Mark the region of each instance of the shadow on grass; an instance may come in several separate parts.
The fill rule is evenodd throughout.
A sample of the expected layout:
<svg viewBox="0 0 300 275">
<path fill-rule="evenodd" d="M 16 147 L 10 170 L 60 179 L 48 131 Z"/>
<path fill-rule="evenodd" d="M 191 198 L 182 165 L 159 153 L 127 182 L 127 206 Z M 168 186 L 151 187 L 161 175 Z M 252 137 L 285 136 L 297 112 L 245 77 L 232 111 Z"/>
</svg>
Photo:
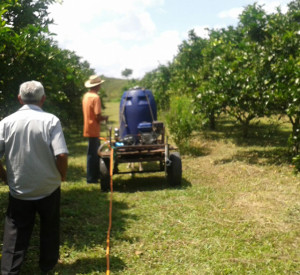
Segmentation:
<svg viewBox="0 0 300 275">
<path fill-rule="evenodd" d="M 159 162 L 153 161 L 155 162 L 142 162 L 143 173 L 138 172 L 139 167 L 137 163 L 132 167 L 128 167 L 128 163 L 122 163 L 118 165 L 118 170 L 120 174 L 116 173 L 114 174 L 113 179 L 113 185 L 114 191 L 127 193 L 142 192 L 148 192 L 167 189 L 171 187 L 168 183 L 165 174 L 165 170 L 161 171 Z M 182 179 L 182 183 L 179 188 L 187 188 L 188 183 Z M 121 173 L 126 173 L 122 175 Z"/>
<path fill-rule="evenodd" d="M 130 193 L 139 192 L 148 192 L 167 189 L 173 188 L 180 189 L 184 189 L 190 187 L 191 183 L 184 179 L 182 179 L 182 184 L 179 186 L 171 186 L 168 184 L 163 171 L 160 176 L 151 174 L 152 175 L 146 176 L 144 173 L 143 176 L 139 175 L 127 176 L 114 176 L 114 190 L 118 192 Z"/>
<path fill-rule="evenodd" d="M 80 131 L 77 129 L 75 129 L 74 127 L 70 129 L 65 131 L 64 132 L 65 137 L 67 146 L 69 151 L 69 156 L 72 157 L 78 157 L 84 155 L 86 155 L 87 151 L 88 143 L 88 139 L 82 136 L 82 131 Z"/>
<path fill-rule="evenodd" d="M 278 165 L 287 164 L 291 163 L 291 157 L 285 148 L 270 148 L 268 149 L 254 150 L 250 150 L 244 151 L 240 150 L 237 154 L 233 155 L 231 158 L 218 160 L 214 162 L 215 165 L 229 163 L 235 161 L 239 161 L 250 164 L 269 165 Z"/>
<path fill-rule="evenodd" d="M 73 182 L 84 180 L 86 179 L 86 171 L 85 167 L 83 167 L 79 165 L 72 165 L 72 164 L 68 166 L 67 179 L 68 181 Z"/>
<path fill-rule="evenodd" d="M 108 225 L 109 201 L 109 194 L 105 194 L 100 191 L 100 186 L 95 185 L 96 188 L 90 191 L 79 188 L 74 190 L 70 190 L 64 193 L 61 205 L 62 213 L 61 221 L 62 227 L 62 242 L 66 245 L 70 245 L 78 250 L 82 250 L 87 247 L 92 247 L 101 244 L 105 246 L 106 236 Z M 126 212 L 130 208 L 127 204 L 123 202 L 114 201 L 113 219 L 117 221 L 117 226 L 113 228 L 120 234 L 126 227 L 126 222 L 131 219 L 135 220 L 137 217 Z"/>
<path fill-rule="evenodd" d="M 109 219 L 109 194 L 101 193 L 100 186 L 90 187 L 87 189 L 75 185 L 70 187 L 67 191 L 62 190 L 61 208 L 61 244 L 60 253 L 66 262 L 70 259 L 78 258 L 74 264 L 60 264 L 54 269 L 61 274 L 78 274 L 78 270 L 84 274 L 97 270 L 102 271 L 106 270 L 105 253 L 107 232 Z M 129 206 L 123 202 L 113 201 L 113 217 L 114 225 L 112 231 L 115 240 L 123 238 L 123 233 L 129 220 L 137 220 L 136 216 L 128 213 Z M 37 220 L 32 236 L 26 259 L 22 268 L 22 274 L 39 274 L 38 260 L 39 258 L 39 220 Z M 112 263 L 115 271 L 124 269 L 124 264 L 120 258 L 113 258 Z M 0 230 L 1 238 L 3 235 L 3 221 Z M 89 255 L 89 258 L 82 257 L 82 255 Z"/>
<path fill-rule="evenodd" d="M 205 140 L 228 140 L 240 147 L 244 148 L 232 157 L 215 161 L 216 164 L 228 163 L 234 161 L 242 161 L 249 164 L 272 165 L 286 164 L 291 163 L 291 156 L 288 150 L 288 139 L 290 135 L 290 128 L 289 123 L 275 121 L 277 120 L 269 121 L 264 120 L 256 122 L 249 126 L 248 137 L 244 138 L 243 139 L 241 126 L 236 124 L 232 121 L 227 119 L 223 119 L 218 122 L 217 130 L 205 130 L 201 133 Z"/>
<path fill-rule="evenodd" d="M 219 140 L 230 140 L 237 145 L 245 147 L 252 146 L 259 146 L 263 147 L 268 146 L 272 146 L 276 147 L 287 146 L 287 141 L 290 135 L 290 131 L 287 127 L 283 127 L 277 122 L 263 123 L 265 122 L 257 122 L 250 125 L 247 137 L 243 137 L 241 125 L 237 124 L 232 121 L 228 119 L 221 119 L 218 123 L 216 130 L 211 130 L 207 129 L 203 130 L 202 134 L 206 139 Z"/>
<path fill-rule="evenodd" d="M 70 144 L 70 143 L 66 146 L 68 146 L 69 154 L 70 157 L 79 157 L 87 154 L 87 149 L 88 147 L 87 140 L 83 139 L 82 142 L 82 143 L 74 143 Z M 86 144 L 82 144 L 84 142 L 86 142 Z"/>
<path fill-rule="evenodd" d="M 199 147 L 195 146 L 197 145 L 189 144 L 183 144 L 179 146 L 179 150 L 181 155 L 188 155 L 193 157 L 197 157 L 206 156 L 210 154 L 211 153 L 211 149 L 203 146 Z"/>
<path fill-rule="evenodd" d="M 96 272 L 106 272 L 107 267 L 106 266 L 106 258 L 104 257 L 97 257 L 93 258 L 85 258 L 77 260 L 74 263 L 70 264 L 59 264 L 56 269 L 61 275 L 66 274 L 64 275 L 75 274 L 93 274 Z M 125 269 L 125 263 L 120 259 L 116 257 L 110 257 L 110 271 L 113 272 L 119 272 Z"/>
</svg>

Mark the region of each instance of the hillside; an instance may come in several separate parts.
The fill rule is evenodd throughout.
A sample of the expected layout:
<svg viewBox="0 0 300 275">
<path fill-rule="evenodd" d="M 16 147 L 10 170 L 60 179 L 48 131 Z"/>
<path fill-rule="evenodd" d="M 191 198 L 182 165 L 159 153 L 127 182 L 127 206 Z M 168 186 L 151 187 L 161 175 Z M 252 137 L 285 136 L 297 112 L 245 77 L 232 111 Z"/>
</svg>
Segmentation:
<svg viewBox="0 0 300 275">
<path fill-rule="evenodd" d="M 105 81 L 103 84 L 103 89 L 105 92 L 107 96 L 107 97 L 106 101 L 110 101 L 113 100 L 118 99 L 121 97 L 123 90 L 124 87 L 128 84 L 128 80 L 126 79 L 113 78 L 102 76 L 102 77 Z"/>
</svg>

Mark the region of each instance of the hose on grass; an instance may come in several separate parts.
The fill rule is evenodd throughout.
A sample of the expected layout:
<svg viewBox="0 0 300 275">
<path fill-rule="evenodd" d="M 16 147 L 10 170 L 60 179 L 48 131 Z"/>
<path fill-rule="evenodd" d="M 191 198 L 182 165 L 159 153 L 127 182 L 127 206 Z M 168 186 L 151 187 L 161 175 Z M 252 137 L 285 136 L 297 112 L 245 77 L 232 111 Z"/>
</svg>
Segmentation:
<svg viewBox="0 0 300 275">
<path fill-rule="evenodd" d="M 110 236 L 112 224 L 112 209 L 113 191 L 113 161 L 114 151 L 112 147 L 108 144 L 110 151 L 110 169 L 109 173 L 110 177 L 110 193 L 109 212 L 109 223 L 107 232 L 106 249 L 106 264 L 107 266 L 106 271 L 106 275 L 109 275 L 110 273 Z M 104 138 L 100 137 L 101 140 L 107 140 Z"/>
</svg>

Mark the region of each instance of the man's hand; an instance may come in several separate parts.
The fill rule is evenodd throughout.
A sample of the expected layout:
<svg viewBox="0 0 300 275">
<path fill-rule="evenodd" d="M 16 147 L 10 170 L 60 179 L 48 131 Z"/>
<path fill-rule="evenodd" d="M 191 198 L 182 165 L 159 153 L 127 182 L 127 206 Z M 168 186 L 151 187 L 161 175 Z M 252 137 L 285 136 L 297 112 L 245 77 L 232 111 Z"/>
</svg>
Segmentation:
<svg viewBox="0 0 300 275">
<path fill-rule="evenodd" d="M 106 124 L 107 122 L 109 117 L 107 116 L 102 116 L 101 119 L 101 121 L 105 121 Z"/>
<path fill-rule="evenodd" d="M 99 124 L 103 121 L 105 121 L 106 124 L 108 120 L 108 116 L 102 116 L 101 114 L 97 114 L 99 115 L 96 115 L 96 118 Z"/>
<path fill-rule="evenodd" d="M 7 173 L 3 166 L 2 162 L 0 160 L 0 177 L 4 182 L 6 185 L 8 184 L 7 179 Z"/>
</svg>

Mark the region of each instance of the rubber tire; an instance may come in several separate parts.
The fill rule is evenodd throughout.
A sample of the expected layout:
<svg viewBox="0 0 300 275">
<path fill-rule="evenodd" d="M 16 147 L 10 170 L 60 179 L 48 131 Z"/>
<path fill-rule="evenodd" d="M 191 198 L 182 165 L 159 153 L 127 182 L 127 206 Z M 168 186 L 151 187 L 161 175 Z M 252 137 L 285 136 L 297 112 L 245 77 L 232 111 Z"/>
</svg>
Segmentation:
<svg viewBox="0 0 300 275">
<path fill-rule="evenodd" d="M 100 158 L 99 166 L 100 170 L 100 176 L 101 190 L 105 192 L 109 191 L 110 187 L 110 158 Z"/>
<path fill-rule="evenodd" d="M 176 186 L 181 185 L 182 173 L 182 164 L 180 156 L 181 155 L 177 152 L 175 152 L 170 154 L 169 158 L 171 162 L 171 165 L 167 167 L 167 179 L 168 183 L 172 186 Z"/>
</svg>

